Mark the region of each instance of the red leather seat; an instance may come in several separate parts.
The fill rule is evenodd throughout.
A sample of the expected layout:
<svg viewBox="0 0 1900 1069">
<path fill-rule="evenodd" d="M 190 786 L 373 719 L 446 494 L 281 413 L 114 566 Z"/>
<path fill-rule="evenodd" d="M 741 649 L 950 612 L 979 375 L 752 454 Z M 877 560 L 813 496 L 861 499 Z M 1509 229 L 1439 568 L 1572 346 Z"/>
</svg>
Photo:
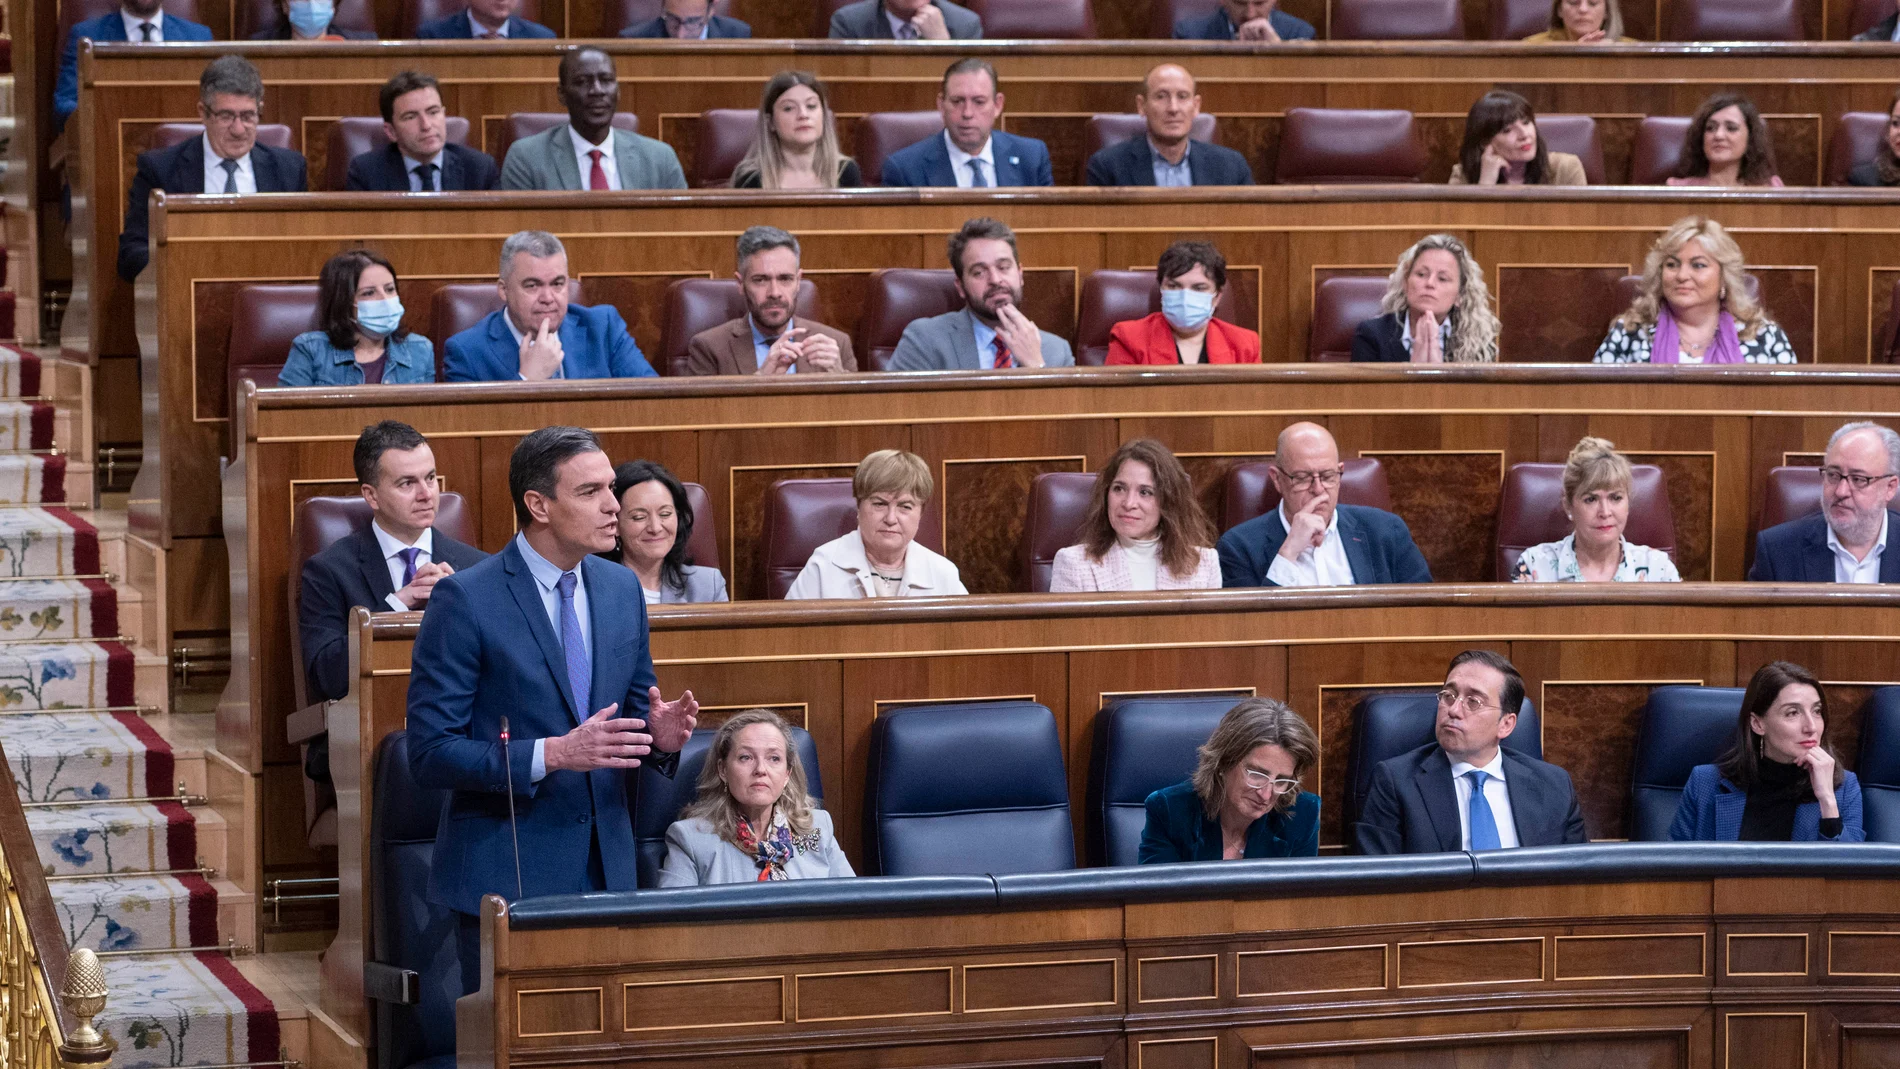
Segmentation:
<svg viewBox="0 0 1900 1069">
<path fill-rule="evenodd" d="M 1692 121 L 1691 117 L 1671 116 L 1647 116 L 1639 124 L 1632 148 L 1629 185 L 1663 185 L 1669 177 L 1674 176 L 1681 157 L 1683 145 Z"/>
<path fill-rule="evenodd" d="M 991 40 L 1086 40 L 1096 38 L 1096 26 L 1090 0 L 970 0 L 967 6 L 981 17 L 984 38 Z"/>
<path fill-rule="evenodd" d="M 1220 0 L 1153 0 L 1150 6 L 1150 21 L 1148 33 L 1151 38 L 1161 40 L 1172 39 L 1174 26 L 1184 19 L 1203 18 L 1210 15 L 1221 6 Z"/>
<path fill-rule="evenodd" d="M 834 478 L 781 480 L 773 483 L 766 493 L 762 534 L 764 547 L 760 557 L 767 599 L 782 599 L 816 548 L 855 529 L 858 511 L 852 492 L 852 478 Z M 916 542 L 941 553 L 941 526 L 936 517 L 935 495 L 927 504 L 919 526 Z"/>
<path fill-rule="evenodd" d="M 1769 472 L 1764 488 L 1764 493 L 1756 527 L 1757 532 L 1821 511 L 1823 502 L 1823 489 L 1819 466 L 1777 466 Z M 1755 541 L 1751 538 L 1749 544 L 1751 549 Z"/>
<path fill-rule="evenodd" d="M 1825 178 L 1826 185 L 1845 185 L 1848 174 L 1857 164 L 1874 160 L 1884 142 L 1889 116 L 1881 112 L 1848 112 L 1841 115 L 1829 144 Z"/>
<path fill-rule="evenodd" d="M 1667 29 L 1662 39 L 1669 41 L 1793 42 L 1807 40 L 1799 0 L 1673 0 L 1666 8 L 1668 14 Z"/>
<path fill-rule="evenodd" d="M 866 186 L 881 185 L 883 162 L 893 153 L 943 132 L 942 118 L 937 111 L 914 111 L 910 112 L 877 112 L 866 115 L 858 125 L 856 157 Z"/>
<path fill-rule="evenodd" d="M 1552 5 L 1546 0 L 1491 0 L 1489 18 L 1489 33 L 1492 40 L 1520 40 L 1548 29 Z"/>
<path fill-rule="evenodd" d="M 1316 289 L 1310 330 L 1308 360 L 1314 362 L 1350 362 L 1354 334 L 1359 323 L 1380 316 L 1380 306 L 1388 283 L 1386 278 L 1374 276 L 1335 276 L 1323 280 Z"/>
<path fill-rule="evenodd" d="M 58 5 L 57 28 L 59 47 L 63 50 L 72 26 L 79 22 L 85 21 L 122 9 L 119 0 L 65 0 Z M 166 14 L 208 26 L 206 19 L 200 13 L 198 0 L 163 0 L 162 9 Z M 214 38 L 219 36 L 216 27 L 212 27 Z"/>
<path fill-rule="evenodd" d="M 254 33 L 276 27 L 280 20 L 275 0 L 236 0 L 232 8 L 234 40 L 246 40 Z M 373 10 L 367 0 L 337 0 L 332 21 L 333 27 L 374 33 L 376 29 Z"/>
<path fill-rule="evenodd" d="M 1160 287 L 1153 270 L 1097 270 L 1090 274 L 1083 285 L 1075 353 L 1078 365 L 1103 367 L 1108 356 L 1112 328 L 1118 323 L 1142 318 L 1160 310 Z M 1236 288 L 1230 284 L 1222 293 L 1214 315 L 1227 322 L 1243 326 L 1237 308 Z"/>
<path fill-rule="evenodd" d="M 603 28 L 608 30 L 608 35 L 617 34 L 621 30 L 659 18 L 663 13 L 663 0 L 607 0 L 603 13 L 608 25 Z M 710 14 L 720 16 L 731 16 L 731 0 L 714 0 Z"/>
<path fill-rule="evenodd" d="M 810 30 L 810 36 L 815 39 L 828 39 L 831 19 L 836 12 L 855 0 L 818 0 L 813 12 L 813 20 Z"/>
<path fill-rule="evenodd" d="M 491 282 L 446 283 L 432 295 L 431 324 L 435 334 L 437 381 L 443 381 L 443 360 L 447 339 L 455 334 L 474 326 L 490 313 L 504 306 L 495 284 Z M 569 303 L 580 303 L 580 281 L 570 277 L 568 287 Z"/>
<path fill-rule="evenodd" d="M 1057 551 L 1077 542 L 1076 533 L 1090 507 L 1096 491 L 1097 475 L 1091 472 L 1077 473 L 1057 472 L 1038 475 L 1032 484 L 1027 501 L 1023 534 L 1018 547 L 1019 591 L 1038 593 L 1049 591 L 1052 577 L 1053 559 Z"/>
<path fill-rule="evenodd" d="M 402 38 L 413 38 L 419 26 L 457 13 L 466 7 L 466 0 L 403 0 L 401 11 L 400 28 Z M 515 12 L 519 18 L 540 23 L 539 0 L 521 0 Z"/>
<path fill-rule="evenodd" d="M 1565 465 L 1558 463 L 1519 463 L 1511 466 L 1504 479 L 1496 537 L 1495 579 L 1508 582 L 1523 552 L 1534 545 L 1560 540 L 1574 529 L 1564 512 L 1563 480 Z M 1664 473 L 1655 465 L 1633 463 L 1626 537 L 1632 543 L 1666 551 L 1673 558 L 1676 541 L 1673 514 L 1667 494 Z"/>
<path fill-rule="evenodd" d="M 505 161 L 508 150 L 514 141 L 540 133 L 568 120 L 567 113 L 534 113 L 518 112 L 508 115 L 502 123 L 497 134 L 497 143 L 491 154 L 498 164 Z M 611 122 L 613 128 L 639 134 L 638 116 L 632 113 L 616 112 Z"/>
<path fill-rule="evenodd" d="M 189 140 L 203 136 L 204 129 L 201 123 L 162 123 L 152 129 L 149 150 L 159 150 L 172 147 Z M 280 124 L 260 124 L 257 130 L 257 140 L 270 147 L 286 149 L 291 148 L 291 130 L 289 126 Z"/>
<path fill-rule="evenodd" d="M 729 185 L 733 172 L 752 146 L 758 130 L 758 113 L 756 109 L 711 109 L 701 114 L 698 126 L 698 137 L 692 164 L 692 183 L 701 188 L 725 187 Z"/>
<path fill-rule="evenodd" d="M 689 563 L 701 566 L 720 568 L 716 519 L 712 510 L 710 498 L 704 486 L 695 482 L 683 482 L 688 502 L 693 514 L 694 526 L 688 541 L 688 551 Z"/>
<path fill-rule="evenodd" d="M 1590 185 L 1603 185 L 1607 180 L 1601 139 L 1594 118 L 1581 114 L 1545 114 L 1536 116 L 1536 124 L 1545 141 L 1548 150 L 1565 152 L 1578 156 Z"/>
<path fill-rule="evenodd" d="M 389 144 L 382 119 L 377 116 L 347 116 L 339 119 L 331 126 L 326 136 L 324 190 L 341 192 L 345 188 L 350 160 L 363 153 L 380 150 Z M 453 143 L 466 146 L 470 128 L 468 119 L 452 115 L 446 119 L 447 139 Z"/>
<path fill-rule="evenodd" d="M 860 367 L 867 370 L 886 371 L 904 329 L 914 320 L 944 314 L 961 308 L 964 302 L 957 292 L 954 274 L 948 269 L 934 270 L 901 268 L 880 270 L 872 274 L 855 348 L 861 354 Z"/>
<path fill-rule="evenodd" d="M 240 287 L 234 299 L 227 348 L 227 397 L 236 400 L 240 381 L 248 378 L 262 387 L 275 386 L 295 336 L 318 327 L 318 286 L 313 283 L 295 284 L 253 284 Z"/>
<path fill-rule="evenodd" d="M 1099 113 L 1090 116 L 1086 123 L 1082 158 L 1083 162 L 1105 148 L 1146 134 L 1145 119 L 1139 113 Z M 1190 138 L 1219 145 L 1217 118 L 1211 114 L 1204 112 L 1197 116 L 1190 130 Z"/>
<path fill-rule="evenodd" d="M 1286 113 L 1275 179 L 1281 184 L 1332 184 L 1418 182 L 1428 160 L 1416 135 L 1412 112 L 1400 110 L 1290 108 Z"/>
<path fill-rule="evenodd" d="M 679 279 L 669 285 L 664 302 L 659 358 L 654 367 L 663 375 L 685 375 L 684 361 L 691 339 L 699 333 L 746 314 L 743 291 L 736 279 Z M 809 279 L 800 282 L 794 316 L 808 317 L 816 314 L 816 288 Z"/>
<path fill-rule="evenodd" d="M 1897 279 L 1891 292 L 1888 312 L 1885 320 L 1875 337 L 1871 355 L 1872 363 L 1900 363 L 1900 279 Z"/>
<path fill-rule="evenodd" d="M 1463 40 L 1466 33 L 1461 0 L 1333 0 L 1329 37 L 1334 40 Z"/>
<path fill-rule="evenodd" d="M 1854 0 L 1849 17 L 1848 33 L 1850 37 L 1859 35 L 1895 13 L 1895 6 L 1892 0 Z"/>
<path fill-rule="evenodd" d="M 1278 506 L 1281 496 L 1271 483 L 1268 473 L 1272 461 L 1252 461 L 1239 464 L 1230 469 L 1226 478 L 1222 519 L 1223 531 L 1257 517 Z M 1374 458 L 1352 458 L 1344 460 L 1338 502 L 1390 511 L 1391 499 L 1385 471 L 1381 462 Z"/>
</svg>

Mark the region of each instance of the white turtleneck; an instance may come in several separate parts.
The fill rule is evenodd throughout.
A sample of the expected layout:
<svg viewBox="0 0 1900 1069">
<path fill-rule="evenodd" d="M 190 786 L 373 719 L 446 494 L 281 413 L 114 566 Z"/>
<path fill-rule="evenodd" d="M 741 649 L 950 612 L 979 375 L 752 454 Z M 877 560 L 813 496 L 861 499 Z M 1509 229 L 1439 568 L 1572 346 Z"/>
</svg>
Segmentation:
<svg viewBox="0 0 1900 1069">
<path fill-rule="evenodd" d="M 1133 540 L 1118 536 L 1118 543 L 1126 555 L 1131 582 L 1130 589 L 1138 591 L 1152 591 L 1157 589 L 1157 576 L 1159 537 L 1146 540 Z"/>
</svg>

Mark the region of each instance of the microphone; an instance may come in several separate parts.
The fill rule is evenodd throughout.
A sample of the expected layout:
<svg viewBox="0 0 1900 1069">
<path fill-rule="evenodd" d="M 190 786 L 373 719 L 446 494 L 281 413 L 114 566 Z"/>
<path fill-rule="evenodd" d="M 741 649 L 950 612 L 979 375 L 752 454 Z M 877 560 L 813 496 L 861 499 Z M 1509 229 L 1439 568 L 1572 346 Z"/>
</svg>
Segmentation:
<svg viewBox="0 0 1900 1069">
<path fill-rule="evenodd" d="M 505 715 L 500 718 L 500 738 L 503 749 L 503 760 L 507 786 L 508 808 L 517 884 L 517 900 L 525 897 L 522 886 L 518 830 L 512 784 L 512 771 L 509 753 L 510 732 L 508 719 Z"/>
</svg>

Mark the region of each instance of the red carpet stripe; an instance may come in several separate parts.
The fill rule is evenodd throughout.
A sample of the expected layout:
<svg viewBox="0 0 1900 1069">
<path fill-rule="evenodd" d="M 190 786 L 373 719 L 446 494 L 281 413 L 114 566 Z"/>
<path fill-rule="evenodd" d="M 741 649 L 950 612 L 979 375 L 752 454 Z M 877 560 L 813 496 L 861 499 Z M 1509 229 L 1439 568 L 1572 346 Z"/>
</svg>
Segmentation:
<svg viewBox="0 0 1900 1069">
<path fill-rule="evenodd" d="M 45 510 L 56 519 L 71 528 L 73 535 L 73 574 L 98 574 L 101 570 L 100 552 L 97 530 L 91 524 L 68 508 L 50 507 Z"/>
<path fill-rule="evenodd" d="M 117 636 L 120 632 L 115 589 L 103 579 L 86 579 L 81 581 L 91 594 L 91 636 L 99 638 Z"/>
<path fill-rule="evenodd" d="M 134 657 L 129 647 L 120 642 L 101 642 L 100 646 L 108 653 L 107 678 L 107 705 L 117 707 L 134 705 L 135 696 Z"/>
<path fill-rule="evenodd" d="M 30 449 L 50 449 L 54 443 L 54 407 L 49 404 L 33 404 L 30 409 Z"/>
<path fill-rule="evenodd" d="M 41 392 L 41 375 L 42 367 L 40 359 L 37 355 L 10 343 L 0 343 L 0 348 L 16 354 L 20 369 L 20 396 L 39 396 Z M 4 259 L 0 257 L 0 273 L 4 273 Z"/>
<path fill-rule="evenodd" d="M 63 503 L 66 499 L 65 481 L 66 459 L 65 455 L 49 455 L 42 458 L 42 491 L 40 497 L 41 503 Z"/>
<path fill-rule="evenodd" d="M 188 893 L 187 906 L 188 940 L 191 947 L 213 947 L 219 944 L 218 925 L 218 896 L 216 891 L 204 877 L 197 875 L 186 875 L 177 877 Z"/>
<path fill-rule="evenodd" d="M 195 818 L 183 805 L 175 802 L 159 802 L 156 807 L 167 820 L 166 835 L 167 867 L 174 869 L 192 868 L 197 865 L 195 829 Z"/>
<path fill-rule="evenodd" d="M 126 727 L 146 749 L 146 794 L 154 797 L 171 795 L 175 789 L 174 779 L 175 764 L 170 745 L 138 713 L 123 712 L 112 714 L 116 720 Z"/>
<path fill-rule="evenodd" d="M 252 1061 L 271 1061 L 278 1058 L 281 1045 L 278 1019 L 271 1001 L 247 979 L 225 955 L 201 952 L 197 957 L 245 1006 L 247 1014 L 248 1059 Z"/>
</svg>

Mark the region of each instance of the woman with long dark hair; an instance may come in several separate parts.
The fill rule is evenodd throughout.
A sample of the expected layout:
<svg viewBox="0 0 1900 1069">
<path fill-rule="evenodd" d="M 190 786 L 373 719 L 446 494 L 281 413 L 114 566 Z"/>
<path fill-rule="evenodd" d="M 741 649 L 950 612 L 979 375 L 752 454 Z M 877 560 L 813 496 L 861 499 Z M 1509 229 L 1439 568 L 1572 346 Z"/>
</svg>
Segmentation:
<svg viewBox="0 0 1900 1069">
<path fill-rule="evenodd" d="M 321 328 L 297 335 L 276 383 L 281 386 L 319 386 L 432 383 L 437 375 L 431 341 L 401 325 L 405 314 L 394 269 L 386 258 L 369 249 L 351 249 L 334 255 L 325 265 L 319 277 L 318 317 Z"/>
<path fill-rule="evenodd" d="M 724 577 L 715 566 L 694 565 L 688 549 L 695 518 L 683 484 L 664 466 L 644 459 L 622 463 L 616 470 L 612 491 L 621 505 L 616 550 L 607 556 L 634 571 L 640 580 L 648 604 L 721 602 L 729 600 Z"/>
<path fill-rule="evenodd" d="M 1782 180 L 1778 177 L 1771 136 L 1756 106 L 1747 96 L 1737 93 L 1721 93 L 1707 99 L 1689 123 L 1676 174 L 1665 181 L 1667 185 L 1783 187 Z"/>
<path fill-rule="evenodd" d="M 1450 177 L 1450 184 L 1503 185 L 1587 185 L 1587 179 L 1580 159 L 1573 154 L 1549 151 L 1537 124 L 1530 101 L 1515 93 L 1501 90 L 1488 93 L 1473 104 L 1468 114 L 1460 157 Z"/>
</svg>

